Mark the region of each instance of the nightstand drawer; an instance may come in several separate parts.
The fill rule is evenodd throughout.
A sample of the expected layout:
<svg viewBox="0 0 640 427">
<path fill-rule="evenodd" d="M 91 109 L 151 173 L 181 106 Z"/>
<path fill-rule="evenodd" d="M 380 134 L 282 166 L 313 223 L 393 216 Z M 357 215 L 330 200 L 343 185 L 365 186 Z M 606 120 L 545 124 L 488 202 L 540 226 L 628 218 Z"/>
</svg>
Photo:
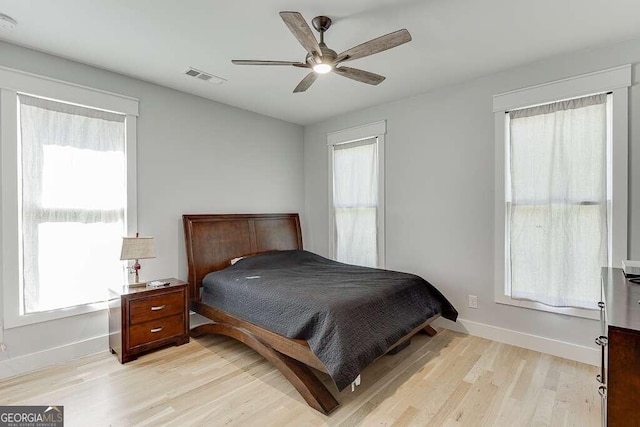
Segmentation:
<svg viewBox="0 0 640 427">
<path fill-rule="evenodd" d="M 132 300 L 130 303 L 130 324 L 133 325 L 181 313 L 185 310 L 184 290 L 175 291 L 141 299 Z"/>
<path fill-rule="evenodd" d="M 154 320 L 131 326 L 129 333 L 129 346 L 132 348 L 139 345 L 151 343 L 162 339 L 184 334 L 184 318 L 182 313 L 177 315 L 156 320 Z"/>
</svg>

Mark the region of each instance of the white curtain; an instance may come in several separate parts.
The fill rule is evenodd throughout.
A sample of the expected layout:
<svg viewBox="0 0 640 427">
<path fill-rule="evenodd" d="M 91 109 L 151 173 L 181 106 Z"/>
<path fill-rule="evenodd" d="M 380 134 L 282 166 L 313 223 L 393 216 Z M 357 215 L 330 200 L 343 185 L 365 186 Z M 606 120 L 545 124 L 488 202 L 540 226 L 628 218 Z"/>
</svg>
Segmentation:
<svg viewBox="0 0 640 427">
<path fill-rule="evenodd" d="M 377 137 L 366 140 L 334 146 L 333 157 L 333 200 L 335 216 L 335 250 L 336 260 L 345 263 L 372 267 L 376 267 L 378 262 L 377 227 L 378 187 L 378 164 Z"/>
<path fill-rule="evenodd" d="M 510 255 L 509 272 L 512 298 L 537 301 L 551 306 L 595 308 L 600 298 L 600 268 L 608 264 L 607 208 L 607 94 L 592 96 L 509 112 L 510 190 L 507 199 L 508 232 Z"/>
<path fill-rule="evenodd" d="M 27 313 L 56 309 L 105 300 L 107 286 L 122 283 L 123 271 L 119 256 L 121 238 L 124 234 L 126 195 L 125 118 L 126 116 L 19 94 L 22 189 L 23 311 Z"/>
</svg>

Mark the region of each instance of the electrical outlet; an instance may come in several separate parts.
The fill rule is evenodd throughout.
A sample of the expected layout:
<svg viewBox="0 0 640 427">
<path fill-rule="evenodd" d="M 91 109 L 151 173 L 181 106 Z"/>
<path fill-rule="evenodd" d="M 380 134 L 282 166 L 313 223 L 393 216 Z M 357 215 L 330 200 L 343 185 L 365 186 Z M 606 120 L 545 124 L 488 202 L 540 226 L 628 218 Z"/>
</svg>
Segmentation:
<svg viewBox="0 0 640 427">
<path fill-rule="evenodd" d="M 468 304 L 469 308 L 473 308 L 476 309 L 478 308 L 477 301 L 477 296 L 473 295 L 469 295 L 468 298 Z"/>
</svg>

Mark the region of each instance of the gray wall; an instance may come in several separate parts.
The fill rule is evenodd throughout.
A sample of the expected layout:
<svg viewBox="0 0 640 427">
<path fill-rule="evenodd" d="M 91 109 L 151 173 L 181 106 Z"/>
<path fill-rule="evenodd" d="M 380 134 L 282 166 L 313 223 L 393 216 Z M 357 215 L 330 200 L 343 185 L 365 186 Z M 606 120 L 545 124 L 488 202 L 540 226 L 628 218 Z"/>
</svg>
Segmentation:
<svg viewBox="0 0 640 427">
<path fill-rule="evenodd" d="M 155 236 L 157 259 L 142 261 L 142 279 L 175 277 L 186 279 L 186 263 L 181 218 L 182 213 L 302 212 L 304 206 L 303 189 L 303 129 L 299 126 L 221 104 L 152 84 L 5 43 L 0 42 L 0 65 L 138 98 L 140 102 L 137 145 L 138 203 L 138 228 L 141 234 Z M 107 331 L 106 311 L 23 327 L 4 330 L 4 341 L 7 347 L 7 355 L 12 358 L 105 335 Z"/>
<path fill-rule="evenodd" d="M 328 254 L 328 175 L 326 133 L 380 120 L 387 120 L 386 151 L 386 252 L 387 268 L 417 273 L 433 282 L 455 305 L 464 319 L 591 347 L 598 327 L 594 321 L 494 303 L 494 144 L 494 120 L 492 110 L 492 95 L 502 92 L 628 63 L 640 62 L 640 40 L 635 40 L 596 50 L 584 51 L 517 68 L 425 94 L 336 117 L 305 128 L 305 227 L 307 247 L 321 254 Z M 640 259 L 640 120 L 637 116 L 640 109 L 640 90 L 635 86 L 630 89 L 630 196 L 629 231 L 630 257 Z M 468 294 L 478 295 L 478 310 L 466 308 Z M 637 66 L 633 68 L 637 84 Z"/>
<path fill-rule="evenodd" d="M 182 213 L 215 212 L 307 212 L 303 219 L 306 248 L 328 255 L 328 225 L 326 133 L 386 118 L 389 127 L 386 139 L 387 267 L 421 274 L 438 286 L 460 311 L 462 318 L 590 347 L 595 328 L 593 321 L 501 305 L 493 303 L 494 172 L 492 94 L 640 60 L 640 41 L 635 40 L 609 47 L 560 57 L 395 102 L 347 114 L 303 129 L 301 127 L 95 68 L 0 42 L 0 65 L 140 98 L 138 141 L 138 226 L 140 233 L 156 236 L 158 259 L 143 261 L 143 277 L 187 276 L 180 217 Z M 13 358 L 105 335 L 107 326 L 106 313 L 98 312 L 4 331 L 4 340 Z M 635 117 L 640 106 L 640 92 L 636 86 L 630 90 L 630 258 L 640 258 L 640 120 Z M 467 309 L 467 294 L 479 295 L 479 309 Z"/>
</svg>

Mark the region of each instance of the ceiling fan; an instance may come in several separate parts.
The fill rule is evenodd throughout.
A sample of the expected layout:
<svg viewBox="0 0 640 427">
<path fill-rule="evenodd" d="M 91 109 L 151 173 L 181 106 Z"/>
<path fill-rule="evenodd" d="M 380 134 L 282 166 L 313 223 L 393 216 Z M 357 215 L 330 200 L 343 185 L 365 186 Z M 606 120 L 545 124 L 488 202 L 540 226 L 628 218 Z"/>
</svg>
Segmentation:
<svg viewBox="0 0 640 427">
<path fill-rule="evenodd" d="M 252 60 L 231 60 L 234 65 L 266 65 L 289 66 L 312 69 L 293 91 L 295 93 L 306 91 L 315 81 L 319 74 L 324 74 L 332 72 L 357 81 L 373 85 L 381 83 L 386 77 L 377 74 L 354 68 L 340 65 L 345 62 L 369 56 L 395 47 L 411 41 L 411 34 L 405 29 L 399 30 L 368 41 L 338 54 L 324 44 L 324 34 L 331 26 L 332 20 L 325 16 L 318 16 L 312 19 L 313 26 L 320 34 L 320 42 L 317 41 L 306 21 L 300 13 L 288 11 L 279 12 L 282 19 L 299 42 L 308 52 L 304 62 Z"/>
</svg>

